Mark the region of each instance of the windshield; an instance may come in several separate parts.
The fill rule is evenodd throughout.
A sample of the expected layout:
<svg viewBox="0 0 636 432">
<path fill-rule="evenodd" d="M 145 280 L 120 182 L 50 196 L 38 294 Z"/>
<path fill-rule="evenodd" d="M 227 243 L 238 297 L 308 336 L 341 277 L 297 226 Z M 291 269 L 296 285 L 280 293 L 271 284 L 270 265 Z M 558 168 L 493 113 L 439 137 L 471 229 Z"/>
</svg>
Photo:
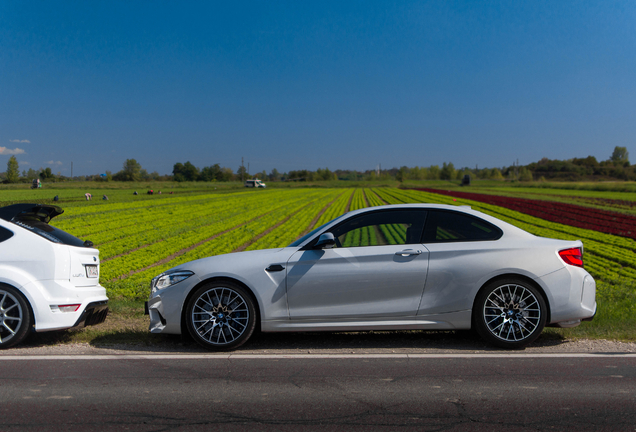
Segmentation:
<svg viewBox="0 0 636 432">
<path fill-rule="evenodd" d="M 344 214 L 336 218 L 331 220 L 320 226 L 316 228 L 307 234 L 298 239 L 286 247 L 296 247 L 300 245 L 308 239 L 317 233 L 321 230 L 328 225 L 329 225 L 336 221 L 341 219 L 347 215 L 347 213 Z"/>
<path fill-rule="evenodd" d="M 296 247 L 300 245 L 305 241 L 311 237 L 333 221 L 330 221 L 326 223 L 317 228 L 316 228 L 307 234 L 298 239 L 289 245 L 287 246 L 290 247 Z"/>
</svg>

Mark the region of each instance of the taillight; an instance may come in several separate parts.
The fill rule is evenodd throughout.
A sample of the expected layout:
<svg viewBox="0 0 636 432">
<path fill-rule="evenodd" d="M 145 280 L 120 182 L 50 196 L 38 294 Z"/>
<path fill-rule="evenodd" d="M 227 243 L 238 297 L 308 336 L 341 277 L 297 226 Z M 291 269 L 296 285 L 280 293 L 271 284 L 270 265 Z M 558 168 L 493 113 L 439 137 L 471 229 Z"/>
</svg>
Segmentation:
<svg viewBox="0 0 636 432">
<path fill-rule="evenodd" d="M 68 304 L 64 305 L 50 305 L 51 310 L 54 312 L 74 312 L 78 310 L 80 308 L 81 304 Z"/>
<path fill-rule="evenodd" d="M 583 267 L 582 252 L 580 248 L 572 248 L 559 251 L 559 255 L 563 261 L 567 264 L 580 267 Z"/>
</svg>

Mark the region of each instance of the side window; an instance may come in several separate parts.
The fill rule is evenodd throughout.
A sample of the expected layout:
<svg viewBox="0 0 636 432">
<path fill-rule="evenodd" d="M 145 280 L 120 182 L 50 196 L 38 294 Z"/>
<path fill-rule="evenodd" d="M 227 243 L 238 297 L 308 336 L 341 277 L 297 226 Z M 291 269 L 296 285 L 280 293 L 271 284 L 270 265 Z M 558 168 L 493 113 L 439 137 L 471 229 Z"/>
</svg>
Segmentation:
<svg viewBox="0 0 636 432">
<path fill-rule="evenodd" d="M 5 228 L 0 226 L 0 242 L 3 242 L 13 236 L 13 232 Z"/>
<path fill-rule="evenodd" d="M 348 220 L 331 230 L 336 240 L 336 247 L 353 247 L 395 245 L 420 243 L 423 228 L 426 217 L 426 211 L 420 210 L 385 210 L 367 214 Z"/>
<path fill-rule="evenodd" d="M 474 216 L 452 211 L 435 210 L 430 212 L 426 222 L 423 243 L 457 242 L 466 241 L 478 241 L 497 240 L 504 234 L 498 227 Z"/>
</svg>

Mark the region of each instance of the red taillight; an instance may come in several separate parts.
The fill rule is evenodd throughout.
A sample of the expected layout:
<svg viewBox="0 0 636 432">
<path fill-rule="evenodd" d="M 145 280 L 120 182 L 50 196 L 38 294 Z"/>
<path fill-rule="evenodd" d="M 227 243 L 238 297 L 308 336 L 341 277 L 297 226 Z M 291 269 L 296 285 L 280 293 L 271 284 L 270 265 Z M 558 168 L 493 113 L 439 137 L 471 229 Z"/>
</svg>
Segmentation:
<svg viewBox="0 0 636 432">
<path fill-rule="evenodd" d="M 580 267 L 583 267 L 582 252 L 580 248 L 573 248 L 564 250 L 558 252 L 563 261 L 567 264 Z"/>
</svg>

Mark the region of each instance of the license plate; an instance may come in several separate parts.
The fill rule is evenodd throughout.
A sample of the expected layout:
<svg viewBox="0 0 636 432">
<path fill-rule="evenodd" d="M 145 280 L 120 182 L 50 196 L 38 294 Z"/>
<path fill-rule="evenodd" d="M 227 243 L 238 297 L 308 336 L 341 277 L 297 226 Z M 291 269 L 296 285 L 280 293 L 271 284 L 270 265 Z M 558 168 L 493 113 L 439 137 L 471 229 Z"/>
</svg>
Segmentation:
<svg viewBox="0 0 636 432">
<path fill-rule="evenodd" d="M 85 265 L 86 269 L 87 277 L 90 278 L 97 278 L 98 276 L 98 269 L 97 265 Z"/>
</svg>

